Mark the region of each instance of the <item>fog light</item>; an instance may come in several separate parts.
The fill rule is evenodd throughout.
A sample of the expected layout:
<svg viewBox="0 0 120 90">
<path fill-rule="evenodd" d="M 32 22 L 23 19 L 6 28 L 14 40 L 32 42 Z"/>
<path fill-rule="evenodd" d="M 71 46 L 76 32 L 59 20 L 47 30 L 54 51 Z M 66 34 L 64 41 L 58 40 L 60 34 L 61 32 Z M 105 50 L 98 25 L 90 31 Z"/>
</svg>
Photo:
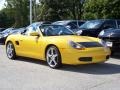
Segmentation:
<svg viewBox="0 0 120 90">
<path fill-rule="evenodd" d="M 85 62 L 89 61 L 92 61 L 92 57 L 81 57 L 80 56 L 79 61 L 87 61 Z"/>
</svg>

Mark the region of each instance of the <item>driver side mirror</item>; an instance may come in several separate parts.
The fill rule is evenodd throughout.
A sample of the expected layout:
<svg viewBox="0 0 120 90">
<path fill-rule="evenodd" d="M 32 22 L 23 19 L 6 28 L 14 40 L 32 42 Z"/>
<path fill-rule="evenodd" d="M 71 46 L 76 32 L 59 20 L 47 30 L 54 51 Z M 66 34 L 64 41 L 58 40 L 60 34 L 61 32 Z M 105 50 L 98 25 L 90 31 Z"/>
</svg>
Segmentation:
<svg viewBox="0 0 120 90">
<path fill-rule="evenodd" d="M 30 36 L 39 36 L 41 35 L 37 32 L 32 32 L 31 31 Z"/>
</svg>

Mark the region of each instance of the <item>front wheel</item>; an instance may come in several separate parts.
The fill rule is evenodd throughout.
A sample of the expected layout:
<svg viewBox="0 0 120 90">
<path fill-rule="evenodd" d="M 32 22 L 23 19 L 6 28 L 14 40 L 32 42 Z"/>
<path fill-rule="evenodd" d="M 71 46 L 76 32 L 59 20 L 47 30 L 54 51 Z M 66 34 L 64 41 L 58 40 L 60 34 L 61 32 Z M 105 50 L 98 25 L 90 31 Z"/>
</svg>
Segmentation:
<svg viewBox="0 0 120 90">
<path fill-rule="evenodd" d="M 53 46 L 51 46 L 47 49 L 46 53 L 46 57 L 47 63 L 51 68 L 58 68 L 62 66 L 61 60 L 61 56 L 59 50 L 58 51 L 57 47 Z"/>
<path fill-rule="evenodd" d="M 12 42 L 8 42 L 6 46 L 6 53 L 8 58 L 11 59 L 15 59 L 16 58 L 16 54 L 14 46 Z"/>
</svg>

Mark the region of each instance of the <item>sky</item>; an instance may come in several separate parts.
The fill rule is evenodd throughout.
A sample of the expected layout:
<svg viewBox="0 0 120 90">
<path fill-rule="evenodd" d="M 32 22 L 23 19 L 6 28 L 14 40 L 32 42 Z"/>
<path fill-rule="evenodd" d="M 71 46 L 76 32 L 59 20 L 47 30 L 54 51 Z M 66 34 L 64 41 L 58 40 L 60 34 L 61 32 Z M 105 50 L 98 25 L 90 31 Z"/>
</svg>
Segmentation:
<svg viewBox="0 0 120 90">
<path fill-rule="evenodd" d="M 5 0 L 0 0 L 0 11 L 3 7 L 4 9 L 4 6 Z"/>
</svg>

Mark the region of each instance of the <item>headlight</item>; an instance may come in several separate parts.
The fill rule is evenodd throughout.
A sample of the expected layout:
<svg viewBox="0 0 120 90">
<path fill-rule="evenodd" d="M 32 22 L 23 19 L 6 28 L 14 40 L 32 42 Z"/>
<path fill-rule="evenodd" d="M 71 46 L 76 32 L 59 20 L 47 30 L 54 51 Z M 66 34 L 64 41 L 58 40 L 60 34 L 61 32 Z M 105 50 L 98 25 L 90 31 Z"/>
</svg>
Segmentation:
<svg viewBox="0 0 120 90">
<path fill-rule="evenodd" d="M 104 35 L 105 31 L 104 30 L 100 32 L 99 36 L 100 36 Z"/>
<path fill-rule="evenodd" d="M 80 30 L 76 32 L 78 34 L 76 35 L 81 35 L 83 31 L 81 30 Z"/>
<path fill-rule="evenodd" d="M 69 41 L 69 45 L 73 48 L 81 50 L 84 50 L 86 48 L 84 46 L 78 43 L 71 41 Z"/>
</svg>

